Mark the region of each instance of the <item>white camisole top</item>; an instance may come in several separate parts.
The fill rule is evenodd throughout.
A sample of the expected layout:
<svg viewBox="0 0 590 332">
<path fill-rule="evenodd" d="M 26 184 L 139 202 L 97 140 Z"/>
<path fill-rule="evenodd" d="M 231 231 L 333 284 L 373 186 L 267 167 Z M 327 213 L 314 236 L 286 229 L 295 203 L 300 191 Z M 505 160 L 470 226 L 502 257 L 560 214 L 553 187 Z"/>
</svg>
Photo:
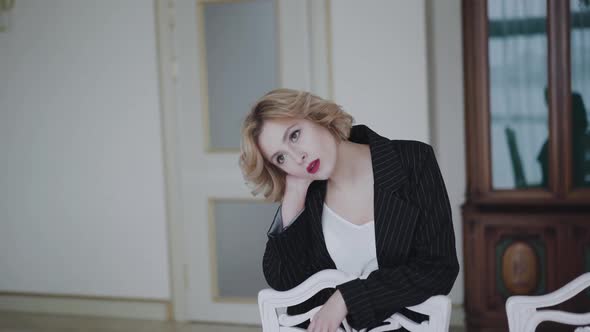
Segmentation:
<svg viewBox="0 0 590 332">
<path fill-rule="evenodd" d="M 376 247 L 374 229 L 374 220 L 361 225 L 356 225 L 346 220 L 337 214 L 324 203 L 322 215 L 322 229 L 327 249 L 338 270 L 343 271 L 347 273 L 363 279 L 372 271 L 378 269 L 376 254 Z"/>
</svg>

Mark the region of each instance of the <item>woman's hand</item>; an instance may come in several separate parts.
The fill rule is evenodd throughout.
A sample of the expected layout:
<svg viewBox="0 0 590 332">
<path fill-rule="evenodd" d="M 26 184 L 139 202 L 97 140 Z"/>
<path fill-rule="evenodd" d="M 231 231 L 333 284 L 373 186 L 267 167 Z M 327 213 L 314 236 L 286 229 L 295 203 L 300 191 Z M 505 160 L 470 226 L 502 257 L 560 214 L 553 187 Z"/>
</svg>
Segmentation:
<svg viewBox="0 0 590 332">
<path fill-rule="evenodd" d="M 336 291 L 323 306 L 314 316 L 311 320 L 311 322 L 307 330 L 309 332 L 335 332 L 345 318 L 348 312 L 346 305 L 339 290 Z"/>
</svg>

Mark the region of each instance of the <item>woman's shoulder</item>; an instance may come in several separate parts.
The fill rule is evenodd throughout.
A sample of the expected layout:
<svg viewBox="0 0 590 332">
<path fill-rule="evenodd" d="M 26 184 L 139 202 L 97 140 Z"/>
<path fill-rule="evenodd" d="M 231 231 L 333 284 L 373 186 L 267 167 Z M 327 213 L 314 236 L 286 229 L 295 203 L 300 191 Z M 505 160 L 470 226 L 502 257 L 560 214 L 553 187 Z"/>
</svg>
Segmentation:
<svg viewBox="0 0 590 332">
<path fill-rule="evenodd" d="M 394 146 L 403 149 L 422 150 L 424 151 L 432 148 L 430 144 L 421 141 L 413 140 L 389 139 L 390 143 Z"/>
<path fill-rule="evenodd" d="M 421 175 L 424 171 L 438 166 L 433 148 L 430 144 L 424 142 L 413 140 L 389 140 L 392 147 L 397 153 L 401 162 L 401 170 L 405 175 L 408 185 L 404 186 L 408 191 L 408 195 L 411 196 L 414 189 L 421 179 Z"/>
<path fill-rule="evenodd" d="M 415 168 L 420 166 L 426 159 L 435 153 L 431 145 L 427 143 L 415 140 L 390 140 L 391 147 L 396 151 L 403 162 L 407 167 Z"/>
</svg>

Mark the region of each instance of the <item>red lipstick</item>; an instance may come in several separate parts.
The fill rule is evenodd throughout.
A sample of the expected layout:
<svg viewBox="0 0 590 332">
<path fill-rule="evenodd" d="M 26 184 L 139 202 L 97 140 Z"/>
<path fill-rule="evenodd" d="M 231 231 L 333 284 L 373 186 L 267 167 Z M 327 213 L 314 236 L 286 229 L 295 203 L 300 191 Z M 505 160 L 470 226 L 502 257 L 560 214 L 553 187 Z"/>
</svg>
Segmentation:
<svg viewBox="0 0 590 332">
<path fill-rule="evenodd" d="M 307 168 L 307 171 L 312 174 L 316 173 L 319 169 L 320 164 L 320 160 L 318 159 L 316 159 L 309 164 Z"/>
</svg>

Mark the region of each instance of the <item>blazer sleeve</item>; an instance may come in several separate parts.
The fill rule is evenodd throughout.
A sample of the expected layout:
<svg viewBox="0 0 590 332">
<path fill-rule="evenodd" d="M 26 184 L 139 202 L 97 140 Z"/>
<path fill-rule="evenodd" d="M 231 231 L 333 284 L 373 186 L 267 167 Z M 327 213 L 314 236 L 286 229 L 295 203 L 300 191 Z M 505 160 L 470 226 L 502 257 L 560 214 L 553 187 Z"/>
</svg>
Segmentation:
<svg viewBox="0 0 590 332">
<path fill-rule="evenodd" d="M 267 234 L 268 238 L 263 258 L 263 273 L 268 284 L 275 290 L 282 291 L 293 288 L 301 283 L 313 274 L 308 263 L 309 258 L 309 238 L 307 225 L 308 221 L 307 209 L 302 210 L 287 227 L 282 229 L 281 210 L 279 206 L 272 225 Z"/>
<path fill-rule="evenodd" d="M 271 225 L 267 233 L 268 237 L 274 237 L 278 235 L 285 230 L 300 216 L 303 211 L 303 209 L 291 220 L 287 226 L 283 226 L 282 209 L 282 204 L 277 210 L 272 224 Z"/>
<path fill-rule="evenodd" d="M 406 236 L 412 236 L 412 245 L 408 259 L 405 264 L 391 268 L 385 267 L 374 271 L 365 279 L 352 280 L 336 287 L 341 293 L 348 309 L 347 319 L 352 327 L 358 329 L 366 327 L 377 319 L 377 312 L 398 311 L 403 308 L 421 303 L 432 296 L 449 293 L 459 272 L 459 265 L 457 260 L 450 205 L 445 186 L 432 147 L 427 146 L 425 156 L 413 189 L 415 200 L 421 212 L 414 233 Z"/>
</svg>

